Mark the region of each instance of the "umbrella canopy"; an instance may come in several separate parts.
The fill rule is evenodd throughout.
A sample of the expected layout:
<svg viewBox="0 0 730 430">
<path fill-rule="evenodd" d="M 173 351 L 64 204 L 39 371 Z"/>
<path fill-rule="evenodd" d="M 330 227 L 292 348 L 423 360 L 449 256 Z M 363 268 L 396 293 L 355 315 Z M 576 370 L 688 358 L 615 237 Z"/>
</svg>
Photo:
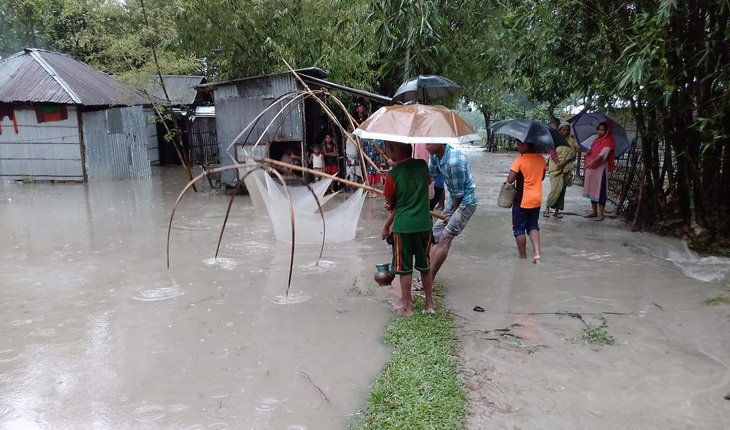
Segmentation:
<svg viewBox="0 0 730 430">
<path fill-rule="evenodd" d="M 592 147 L 593 143 L 598 137 L 596 133 L 596 129 L 601 122 L 608 122 L 612 123 L 612 136 L 616 145 L 615 158 L 618 159 L 629 149 L 630 145 L 625 129 L 615 121 L 606 115 L 600 112 L 592 113 L 584 113 L 578 115 L 573 122 L 572 126 L 576 140 L 583 149 L 588 150 Z"/>
<path fill-rule="evenodd" d="M 527 119 L 515 119 L 511 120 L 505 120 L 494 123 L 491 127 L 494 132 L 500 134 L 504 134 L 513 137 L 522 142 L 531 143 L 553 149 L 560 146 L 568 146 L 568 144 L 562 136 L 556 130 L 541 122 Z"/>
<path fill-rule="evenodd" d="M 376 139 L 411 144 L 437 144 L 464 143 L 481 140 L 480 136 L 474 132 L 470 125 L 455 112 L 442 106 L 414 104 L 410 105 L 395 105 L 382 107 L 361 124 L 354 134 L 364 139 Z"/>
<path fill-rule="evenodd" d="M 433 75 L 421 75 L 417 78 L 403 83 L 398 89 L 392 98 L 393 102 L 399 102 L 403 103 L 411 101 L 422 102 L 452 96 L 460 87 L 456 83 L 444 77 Z"/>
</svg>

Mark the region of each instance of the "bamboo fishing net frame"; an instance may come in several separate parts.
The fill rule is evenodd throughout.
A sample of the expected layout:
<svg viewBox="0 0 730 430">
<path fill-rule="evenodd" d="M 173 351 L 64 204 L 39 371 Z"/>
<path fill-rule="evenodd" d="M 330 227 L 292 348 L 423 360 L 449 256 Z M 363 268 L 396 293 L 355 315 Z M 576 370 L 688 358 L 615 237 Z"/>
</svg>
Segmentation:
<svg viewBox="0 0 730 430">
<path fill-rule="evenodd" d="M 383 174 L 382 169 L 364 153 L 360 139 L 345 129 L 327 104 L 317 96 L 321 94 L 328 97 L 332 100 L 341 108 L 353 130 L 359 125 L 341 101 L 326 90 L 311 90 L 289 63 L 283 60 L 289 70 L 305 90 L 288 93 L 277 98 L 253 119 L 246 126 L 233 140 L 227 148 L 228 152 L 246 132 L 250 130 L 262 118 L 264 114 L 276 106 L 287 97 L 294 95 L 275 115 L 269 122 L 253 146 L 250 156 L 244 147 L 245 155 L 256 163 L 243 177 L 237 180 L 235 190 L 229 201 L 216 248 L 215 256 L 217 260 L 225 229 L 235 197 L 241 189 L 246 178 L 255 171 L 263 170 L 277 177 L 283 187 L 289 204 L 291 224 L 291 253 L 286 293 L 287 297 L 291 286 L 296 245 L 296 236 L 294 204 L 287 183 L 275 167 L 280 167 L 330 179 L 346 185 L 383 195 L 383 191 L 367 185 L 351 181 L 320 171 L 264 157 L 256 157 L 253 153 L 271 127 L 287 108 L 295 102 L 312 98 L 319 104 L 330 119 L 340 130 L 344 136 L 353 141 L 359 152 L 363 168 L 366 160 L 379 174 Z M 247 166 L 239 163 L 235 158 L 231 156 L 234 164 L 206 170 L 189 181 L 178 196 L 172 210 L 168 227 L 166 254 L 167 254 L 167 268 L 170 269 L 170 242 L 172 226 L 176 210 L 183 197 L 197 181 L 210 174 L 236 169 L 237 173 Z M 304 180 L 300 179 L 314 197 L 323 223 L 323 235 L 318 264 L 322 256 L 325 243 L 325 218 L 319 199 L 314 191 Z M 442 220 L 447 219 L 443 215 L 431 212 L 432 216 Z M 288 116 L 293 108 L 284 116 Z"/>
</svg>

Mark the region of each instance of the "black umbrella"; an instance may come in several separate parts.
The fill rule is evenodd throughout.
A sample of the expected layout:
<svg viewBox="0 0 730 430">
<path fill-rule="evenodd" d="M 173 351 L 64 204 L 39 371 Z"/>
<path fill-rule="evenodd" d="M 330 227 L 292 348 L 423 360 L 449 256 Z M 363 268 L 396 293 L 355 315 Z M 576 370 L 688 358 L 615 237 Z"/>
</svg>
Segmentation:
<svg viewBox="0 0 730 430">
<path fill-rule="evenodd" d="M 510 136 L 524 143 L 531 143 L 553 149 L 560 146 L 568 146 L 567 142 L 556 130 L 541 122 L 527 119 L 516 119 L 512 120 L 505 120 L 495 123 L 490 127 L 494 133 L 502 134 Z"/>
<path fill-rule="evenodd" d="M 392 99 L 395 102 L 403 103 L 413 101 L 422 102 L 426 103 L 430 100 L 452 96 L 460 87 L 452 81 L 444 77 L 433 75 L 422 75 L 417 78 L 404 83 L 399 87 Z"/>
</svg>

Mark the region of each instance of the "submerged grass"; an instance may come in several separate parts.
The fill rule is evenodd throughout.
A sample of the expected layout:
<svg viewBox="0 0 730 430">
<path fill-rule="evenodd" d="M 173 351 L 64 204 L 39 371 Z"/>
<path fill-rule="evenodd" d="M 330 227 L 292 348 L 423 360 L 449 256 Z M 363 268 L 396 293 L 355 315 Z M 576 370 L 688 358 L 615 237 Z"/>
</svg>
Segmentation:
<svg viewBox="0 0 730 430">
<path fill-rule="evenodd" d="M 705 300 L 705 304 L 710 305 L 730 305 L 730 290 L 730 284 L 726 284 L 724 289 L 724 293 L 719 294 Z"/>
<path fill-rule="evenodd" d="M 463 387 L 457 376 L 459 369 L 456 359 L 458 340 L 452 331 L 453 319 L 446 311 L 440 298 L 442 289 L 438 287 L 436 300 L 437 314 L 431 316 L 423 315 L 424 297 L 420 294 L 415 296 L 414 307 L 415 316 L 409 318 L 395 317 L 387 327 L 385 341 L 393 350 L 392 358 L 374 382 L 367 400 L 367 406 L 361 422 L 354 427 L 361 430 L 382 429 L 462 429 L 466 410 L 466 399 Z"/>
<path fill-rule="evenodd" d="M 707 299 L 705 301 L 706 304 L 715 306 L 716 305 L 730 305 L 730 295 L 721 294 Z"/>
</svg>

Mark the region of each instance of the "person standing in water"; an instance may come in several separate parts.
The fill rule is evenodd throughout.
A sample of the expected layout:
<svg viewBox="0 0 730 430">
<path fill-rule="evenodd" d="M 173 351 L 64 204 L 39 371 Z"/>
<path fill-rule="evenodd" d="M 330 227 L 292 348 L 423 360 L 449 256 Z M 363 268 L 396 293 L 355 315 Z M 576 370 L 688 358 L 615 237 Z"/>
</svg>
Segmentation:
<svg viewBox="0 0 730 430">
<path fill-rule="evenodd" d="M 457 149 L 444 144 L 428 144 L 427 149 L 430 154 L 429 171 L 430 177 L 435 180 L 441 174 L 451 197 L 448 206 L 443 213 L 446 219 L 437 221 L 433 227 L 433 236 L 436 244 L 431 247 L 431 272 L 433 280 L 447 258 L 453 239 L 462 232 L 477 208 L 477 201 L 475 189 L 475 182 L 469 166 L 468 159 L 464 153 Z M 422 283 L 418 282 L 413 289 L 419 291 L 422 287 Z"/>
<path fill-rule="evenodd" d="M 512 209 L 512 218 L 513 230 L 520 258 L 526 260 L 526 232 L 529 236 L 533 249 L 532 262 L 537 264 L 541 257 L 539 227 L 538 223 L 542 198 L 542 182 L 545 177 L 546 164 L 544 158 L 535 152 L 535 144 L 519 142 L 518 149 L 521 155 L 514 161 L 506 181 L 511 184 L 516 183 L 516 191 Z"/>
<path fill-rule="evenodd" d="M 564 208 L 565 195 L 568 187 L 572 185 L 574 164 L 579 148 L 575 140 L 571 135 L 571 125 L 567 122 L 562 122 L 558 129 L 558 133 L 567 141 L 569 146 L 560 146 L 550 151 L 550 156 L 548 173 L 550 177 L 550 181 L 551 189 L 548 195 L 546 207 L 543 213 L 543 217 L 550 217 L 550 208 L 554 209 L 554 216 L 557 218 L 563 218 L 562 212 Z"/>
<path fill-rule="evenodd" d="M 585 160 L 584 183 L 584 197 L 590 198 L 592 206 L 592 212 L 584 217 L 589 218 L 594 218 L 594 221 L 600 221 L 604 220 L 604 211 L 607 200 L 608 180 L 609 175 L 615 168 L 615 157 L 616 147 L 612 135 L 611 122 L 601 122 L 597 128 L 597 133 L 598 137 L 594 142 Z"/>
<path fill-rule="evenodd" d="M 382 238 L 387 239 L 392 227 L 393 241 L 393 255 L 392 260 L 393 272 L 399 276 L 401 291 L 401 300 L 397 315 L 408 316 L 413 315 L 411 290 L 412 274 L 414 268 L 420 272 L 426 299 L 424 314 L 435 314 L 433 298 L 433 282 L 431 273 L 429 252 L 432 242 L 431 219 L 429 207 L 429 175 L 428 166 L 425 161 L 412 158 L 412 148 L 407 144 L 387 142 L 385 146 L 387 154 L 394 166 L 386 175 L 383 193 L 386 200 L 385 207 L 389 212 L 389 218 L 382 231 Z"/>
</svg>

